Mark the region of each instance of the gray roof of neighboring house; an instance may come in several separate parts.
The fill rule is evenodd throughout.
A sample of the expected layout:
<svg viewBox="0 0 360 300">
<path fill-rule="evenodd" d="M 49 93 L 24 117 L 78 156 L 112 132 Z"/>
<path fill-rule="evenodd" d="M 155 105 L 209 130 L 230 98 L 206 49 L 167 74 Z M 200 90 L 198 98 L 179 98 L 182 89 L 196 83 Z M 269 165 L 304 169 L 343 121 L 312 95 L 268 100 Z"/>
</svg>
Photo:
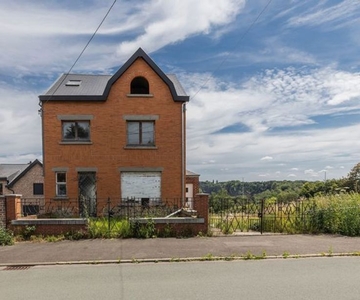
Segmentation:
<svg viewBox="0 0 360 300">
<path fill-rule="evenodd" d="M 200 176 L 200 175 L 195 173 L 188 170 L 186 170 L 186 176 Z"/>
<path fill-rule="evenodd" d="M 90 101 L 106 101 L 112 85 L 138 58 L 142 58 L 159 76 L 168 86 L 173 97 L 174 101 L 184 102 L 189 101 L 189 96 L 187 96 L 183 88 L 175 75 L 171 74 L 167 76 L 144 51 L 140 47 L 121 68 L 113 75 L 95 75 L 73 74 L 63 74 L 58 79 L 45 94 L 39 96 L 40 101 Z M 80 85 L 68 85 L 69 81 L 75 81 L 81 81 Z"/>
<path fill-rule="evenodd" d="M 38 160 L 37 159 L 33 162 L 32 162 L 25 164 L 0 164 L 0 178 L 7 180 L 10 187 L 23 176 L 25 175 L 27 171 L 31 169 L 35 164 L 40 164 L 42 167 L 42 163 Z"/>
</svg>

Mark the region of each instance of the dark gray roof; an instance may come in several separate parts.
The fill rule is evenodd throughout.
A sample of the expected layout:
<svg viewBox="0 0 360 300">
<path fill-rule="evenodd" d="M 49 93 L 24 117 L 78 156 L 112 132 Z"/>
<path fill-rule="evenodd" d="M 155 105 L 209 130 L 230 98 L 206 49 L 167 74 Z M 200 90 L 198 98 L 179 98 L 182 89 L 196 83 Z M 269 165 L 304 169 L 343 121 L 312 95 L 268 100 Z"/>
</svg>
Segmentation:
<svg viewBox="0 0 360 300">
<path fill-rule="evenodd" d="M 176 91 L 179 96 L 187 96 L 186 93 L 181 84 L 176 76 L 177 75 L 171 74 L 166 74 L 167 77 L 171 80 L 174 85 Z"/>
<path fill-rule="evenodd" d="M 29 165 L 30 164 L 0 164 L 0 178 L 3 178 L 9 181 L 10 182 L 18 175 L 26 169 Z"/>
<path fill-rule="evenodd" d="M 58 96 L 80 96 L 78 95 L 84 96 L 91 95 L 100 96 L 102 95 L 109 80 L 113 76 L 109 75 L 97 75 L 75 74 L 64 74 L 58 78 L 58 79 L 50 88 L 44 95 L 51 96 L 51 95 Z M 79 86 L 75 86 L 67 85 L 68 81 L 76 81 L 78 80 L 81 82 Z"/>
<path fill-rule="evenodd" d="M 8 186 L 11 186 L 10 187 L 23 176 L 25 175 L 27 171 L 31 169 L 34 165 L 39 164 L 42 166 L 42 163 L 38 160 L 37 159 L 33 162 L 32 162 L 25 164 L 0 164 L 0 178 L 2 178 L 8 181 Z"/>
<path fill-rule="evenodd" d="M 75 74 L 63 74 L 50 88 L 45 94 L 39 96 L 40 101 L 106 101 L 108 95 L 111 87 L 114 82 L 140 57 L 157 73 L 168 86 L 173 97 L 174 101 L 189 101 L 189 96 L 187 96 L 183 88 L 175 75 L 165 75 L 162 71 L 140 47 L 125 64 L 113 75 L 97 75 Z M 80 81 L 79 85 L 68 84 L 70 81 Z"/>
</svg>

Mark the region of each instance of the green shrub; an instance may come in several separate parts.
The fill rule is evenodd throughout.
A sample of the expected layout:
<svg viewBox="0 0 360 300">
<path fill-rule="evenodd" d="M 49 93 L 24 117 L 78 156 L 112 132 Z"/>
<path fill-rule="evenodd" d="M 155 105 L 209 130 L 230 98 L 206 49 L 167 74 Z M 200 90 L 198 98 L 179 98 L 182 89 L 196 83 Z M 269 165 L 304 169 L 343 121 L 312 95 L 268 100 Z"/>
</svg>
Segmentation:
<svg viewBox="0 0 360 300">
<path fill-rule="evenodd" d="M 21 234 L 25 241 L 26 240 L 30 240 L 31 238 L 31 236 L 35 235 L 36 227 L 37 226 L 24 226 L 26 227 L 22 230 Z"/>
<path fill-rule="evenodd" d="M 0 244 L 1 246 L 12 245 L 14 244 L 13 233 L 11 231 L 4 228 L 0 227 Z"/>
<path fill-rule="evenodd" d="M 130 227 L 131 229 L 131 233 L 132 237 L 139 238 L 151 238 L 156 236 L 156 231 L 154 222 L 152 219 L 148 219 L 147 223 L 146 224 L 140 223 L 140 222 L 136 220 L 133 223 L 132 221 Z"/>
</svg>

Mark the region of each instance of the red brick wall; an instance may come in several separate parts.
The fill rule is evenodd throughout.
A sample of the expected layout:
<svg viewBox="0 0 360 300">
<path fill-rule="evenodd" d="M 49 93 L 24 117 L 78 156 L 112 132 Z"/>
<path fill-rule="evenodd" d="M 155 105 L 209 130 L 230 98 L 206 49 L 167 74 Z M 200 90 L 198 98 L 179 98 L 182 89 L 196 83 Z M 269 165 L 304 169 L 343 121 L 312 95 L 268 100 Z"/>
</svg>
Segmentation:
<svg viewBox="0 0 360 300">
<path fill-rule="evenodd" d="M 69 198 L 74 198 L 78 196 L 78 187 L 76 167 L 97 167 L 97 197 L 104 200 L 104 204 L 98 202 L 99 207 L 105 204 L 107 197 L 121 197 L 119 167 L 163 167 L 161 197 L 166 198 L 182 198 L 181 133 L 182 111 L 180 102 L 174 102 L 169 89 L 159 76 L 151 69 L 143 59 L 137 59 L 113 85 L 106 102 L 92 102 L 50 101 L 43 104 L 44 137 L 45 198 L 53 198 L 55 194 L 55 174 L 51 169 L 55 167 L 68 167 L 67 178 L 67 188 Z M 155 123 L 155 136 L 156 150 L 141 149 L 137 150 L 124 149 L 126 142 L 126 122 L 122 115 L 137 115 L 159 115 L 159 119 Z M 57 119 L 57 115 L 75 115 L 73 114 L 91 115 L 95 116 L 91 122 L 91 137 L 92 145 L 59 145 L 61 138 L 61 121 Z M 137 98 L 127 96 L 130 91 L 130 83 L 135 76 L 144 76 L 149 82 L 151 98 L 141 97 Z"/>
<path fill-rule="evenodd" d="M 0 227 L 3 227 L 3 229 L 6 225 L 6 214 L 5 207 L 6 209 L 5 202 L 5 196 L 0 196 Z"/>
<path fill-rule="evenodd" d="M 88 230 L 86 224 L 36 224 L 35 227 L 34 235 L 40 235 L 44 236 L 59 235 L 68 233 L 72 232 L 76 232 L 83 231 L 84 233 Z M 21 234 L 24 230 L 26 226 L 30 226 L 34 225 L 30 223 L 27 225 L 11 225 L 10 228 L 15 234 Z"/>
</svg>

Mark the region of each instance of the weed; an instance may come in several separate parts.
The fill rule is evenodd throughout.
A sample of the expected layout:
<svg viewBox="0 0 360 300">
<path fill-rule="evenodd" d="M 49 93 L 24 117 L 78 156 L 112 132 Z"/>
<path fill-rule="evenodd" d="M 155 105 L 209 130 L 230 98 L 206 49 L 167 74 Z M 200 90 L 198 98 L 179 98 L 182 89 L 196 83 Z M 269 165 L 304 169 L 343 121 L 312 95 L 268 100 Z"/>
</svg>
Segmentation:
<svg viewBox="0 0 360 300">
<path fill-rule="evenodd" d="M 255 259 L 255 255 L 253 254 L 249 251 L 248 251 L 244 257 L 245 260 Z"/>
<path fill-rule="evenodd" d="M 22 232 L 21 235 L 23 236 L 24 240 L 30 240 L 31 236 L 35 234 L 36 228 L 36 226 L 25 226 L 25 227 Z"/>
<path fill-rule="evenodd" d="M 290 253 L 286 251 L 282 254 L 282 255 L 284 259 L 288 258 L 290 255 Z"/>
<path fill-rule="evenodd" d="M 333 256 L 333 250 L 332 246 L 329 247 L 328 256 L 332 257 L 330 256 Z"/>
<path fill-rule="evenodd" d="M 229 256 L 227 256 L 223 259 L 226 261 L 231 261 L 235 260 L 236 256 L 237 255 L 233 254 Z"/>
<path fill-rule="evenodd" d="M 53 236 L 55 235 L 49 235 L 51 236 L 47 236 L 43 239 L 45 239 L 45 241 L 50 242 L 57 242 L 61 241 L 65 239 L 65 236 L 63 235 Z"/>
<path fill-rule="evenodd" d="M 170 262 L 180 262 L 180 258 L 172 258 L 171 257 Z"/>
<path fill-rule="evenodd" d="M 132 236 L 136 238 L 151 238 L 156 237 L 156 233 L 154 221 L 152 219 L 148 219 L 147 223 L 145 224 L 140 223 L 137 219 L 136 221 L 131 223 L 130 228 L 131 228 Z"/>
<path fill-rule="evenodd" d="M 261 255 L 259 255 L 255 256 L 255 259 L 266 259 L 267 255 L 266 256 L 266 251 L 263 251 Z"/>
<path fill-rule="evenodd" d="M 210 261 L 215 260 L 214 256 L 210 253 L 207 254 L 201 258 L 201 260 L 208 261 Z"/>
<path fill-rule="evenodd" d="M 5 229 L 1 227 L 0 228 L 0 246 L 14 245 L 14 239 L 13 232 L 12 232 L 9 230 Z"/>
</svg>

